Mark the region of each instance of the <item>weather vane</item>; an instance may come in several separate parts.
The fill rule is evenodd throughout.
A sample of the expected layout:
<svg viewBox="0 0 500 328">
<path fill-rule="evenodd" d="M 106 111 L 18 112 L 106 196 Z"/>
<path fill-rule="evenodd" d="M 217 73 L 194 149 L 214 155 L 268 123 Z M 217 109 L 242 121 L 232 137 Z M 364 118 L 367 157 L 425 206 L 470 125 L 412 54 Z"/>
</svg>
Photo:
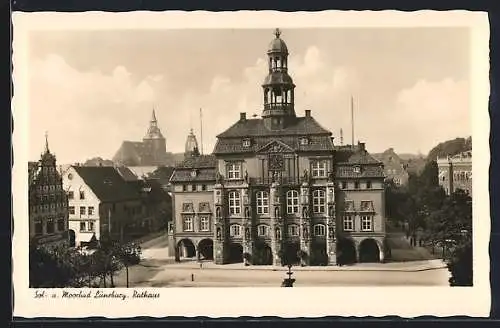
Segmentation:
<svg viewBox="0 0 500 328">
<path fill-rule="evenodd" d="M 281 34 L 281 32 L 279 28 L 276 28 L 275 30 L 275 34 L 277 38 L 279 38 Z"/>
</svg>

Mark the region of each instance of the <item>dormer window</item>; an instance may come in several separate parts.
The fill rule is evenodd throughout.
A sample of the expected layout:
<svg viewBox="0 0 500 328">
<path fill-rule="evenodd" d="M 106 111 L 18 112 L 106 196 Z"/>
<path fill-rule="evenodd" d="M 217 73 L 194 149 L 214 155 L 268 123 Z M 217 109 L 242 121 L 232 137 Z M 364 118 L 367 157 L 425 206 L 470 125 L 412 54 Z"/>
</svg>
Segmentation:
<svg viewBox="0 0 500 328">
<path fill-rule="evenodd" d="M 361 173 L 361 167 L 359 166 L 354 166 L 353 170 L 354 172 L 355 173 Z"/>
<path fill-rule="evenodd" d="M 300 140 L 300 144 L 303 145 L 308 145 L 309 143 L 309 141 L 307 137 L 301 137 Z"/>
<path fill-rule="evenodd" d="M 243 147 L 247 148 L 251 146 L 251 140 L 249 139 L 243 139 Z"/>
</svg>

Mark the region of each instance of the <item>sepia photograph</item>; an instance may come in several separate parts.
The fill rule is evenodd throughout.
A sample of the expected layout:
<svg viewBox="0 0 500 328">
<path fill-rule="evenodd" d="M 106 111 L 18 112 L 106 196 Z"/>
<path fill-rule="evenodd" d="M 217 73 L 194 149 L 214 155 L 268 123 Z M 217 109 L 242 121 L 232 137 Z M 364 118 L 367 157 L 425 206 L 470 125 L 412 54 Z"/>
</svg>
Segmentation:
<svg viewBox="0 0 500 328">
<path fill-rule="evenodd" d="M 24 154 L 16 159 L 19 188 L 24 194 L 16 221 L 14 253 L 18 261 L 33 299 L 49 297 L 72 301 L 86 299 L 160 299 L 163 287 L 181 294 L 218 290 L 225 294 L 238 287 L 269 288 L 280 287 L 317 288 L 384 287 L 396 290 L 411 287 L 441 287 L 445 291 L 473 289 L 488 271 L 488 262 L 487 242 L 489 230 L 477 231 L 476 218 L 489 223 L 487 175 L 480 172 L 489 166 L 487 98 L 489 94 L 487 30 L 480 48 L 471 24 L 401 24 L 413 14 L 401 15 L 396 24 L 359 24 L 360 19 L 342 25 L 300 24 L 298 20 L 263 18 L 257 26 L 258 15 L 237 27 L 238 14 L 209 27 L 216 17 L 184 27 L 173 24 L 184 16 L 178 13 L 166 28 L 147 23 L 145 28 L 110 23 L 112 14 L 89 29 L 92 19 L 81 16 L 72 23 L 69 13 L 56 28 L 39 25 L 24 32 L 15 67 L 23 66 L 18 82 L 22 105 L 14 109 L 14 124 L 25 130 L 14 137 Z M 486 243 L 476 244 L 479 232 Z M 479 284 L 489 291 L 489 280 Z M 156 13 L 158 21 L 168 13 Z M 472 49 L 483 50 L 481 58 Z"/>
</svg>

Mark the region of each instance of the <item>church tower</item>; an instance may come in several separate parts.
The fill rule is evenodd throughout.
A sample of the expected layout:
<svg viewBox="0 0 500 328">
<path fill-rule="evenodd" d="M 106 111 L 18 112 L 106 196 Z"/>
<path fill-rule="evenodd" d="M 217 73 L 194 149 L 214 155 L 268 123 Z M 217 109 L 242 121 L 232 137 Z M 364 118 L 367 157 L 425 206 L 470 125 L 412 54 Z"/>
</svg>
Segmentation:
<svg viewBox="0 0 500 328">
<path fill-rule="evenodd" d="M 166 141 L 159 128 L 156 117 L 155 110 L 153 109 L 149 127 L 143 141 L 147 148 L 149 149 L 153 163 L 152 164 L 160 165 L 164 159 L 166 154 Z"/>
<path fill-rule="evenodd" d="M 275 130 L 279 130 L 284 128 L 294 121 L 296 117 L 294 106 L 294 93 L 295 85 L 288 73 L 288 50 L 284 41 L 280 38 L 281 32 L 278 28 L 275 31 L 275 38 L 270 44 L 267 51 L 269 72 L 262 85 L 264 100 L 264 109 L 262 115 L 265 125 L 268 129 Z"/>
</svg>

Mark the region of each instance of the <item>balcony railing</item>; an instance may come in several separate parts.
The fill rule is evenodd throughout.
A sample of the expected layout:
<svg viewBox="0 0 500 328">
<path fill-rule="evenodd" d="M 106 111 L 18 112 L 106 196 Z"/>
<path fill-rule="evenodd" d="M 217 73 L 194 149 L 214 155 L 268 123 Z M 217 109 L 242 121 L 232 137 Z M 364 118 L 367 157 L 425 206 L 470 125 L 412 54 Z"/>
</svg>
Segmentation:
<svg viewBox="0 0 500 328">
<path fill-rule="evenodd" d="M 269 177 L 261 178 L 263 177 L 259 177 L 257 178 L 250 178 L 250 184 L 253 185 L 269 185 L 273 183 L 274 182 L 276 182 L 282 185 L 297 185 L 301 183 L 303 179 L 302 178 L 294 177 L 281 177 L 273 178 Z"/>
</svg>

